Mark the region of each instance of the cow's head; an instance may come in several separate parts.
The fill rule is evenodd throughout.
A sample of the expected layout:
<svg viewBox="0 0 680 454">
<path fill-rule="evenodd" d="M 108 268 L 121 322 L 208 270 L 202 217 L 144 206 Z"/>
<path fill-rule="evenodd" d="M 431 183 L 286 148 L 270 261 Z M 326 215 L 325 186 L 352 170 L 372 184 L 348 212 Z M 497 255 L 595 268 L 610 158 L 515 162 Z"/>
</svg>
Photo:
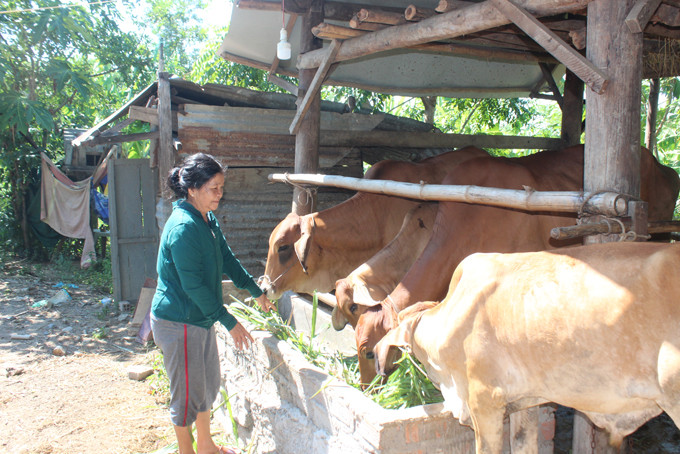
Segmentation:
<svg viewBox="0 0 680 454">
<path fill-rule="evenodd" d="M 379 305 L 368 308 L 358 319 L 355 329 L 355 337 L 357 348 L 359 368 L 362 387 L 363 389 L 376 377 L 376 373 L 373 348 L 385 335 L 390 330 L 397 326 L 397 314 L 390 303 L 381 302 Z"/>
<path fill-rule="evenodd" d="M 356 281 L 351 275 L 346 278 L 336 281 L 335 288 L 335 293 L 337 304 L 333 309 L 332 314 L 332 324 L 335 330 L 341 331 L 348 323 L 354 328 L 356 328 L 359 318 L 363 314 L 370 308 L 380 304 L 380 300 L 374 299 L 367 285 L 358 279 Z"/>
<path fill-rule="evenodd" d="M 301 292 L 312 293 L 316 288 L 313 284 L 309 286 L 309 268 L 315 228 L 314 214 L 301 216 L 291 212 L 286 218 L 277 225 L 270 236 L 268 256 L 264 274 L 261 284 L 269 299 L 278 299 L 286 290 L 295 290 Z"/>
<path fill-rule="evenodd" d="M 400 348 L 404 348 L 408 351 L 412 351 L 413 345 L 414 332 L 424 312 L 439 303 L 435 302 L 421 302 L 407 308 L 399 313 L 396 328 L 391 330 L 377 342 L 373 349 L 374 363 L 374 368 L 377 373 L 384 377 L 389 376 L 396 368 L 395 364 L 401 355 Z"/>
</svg>

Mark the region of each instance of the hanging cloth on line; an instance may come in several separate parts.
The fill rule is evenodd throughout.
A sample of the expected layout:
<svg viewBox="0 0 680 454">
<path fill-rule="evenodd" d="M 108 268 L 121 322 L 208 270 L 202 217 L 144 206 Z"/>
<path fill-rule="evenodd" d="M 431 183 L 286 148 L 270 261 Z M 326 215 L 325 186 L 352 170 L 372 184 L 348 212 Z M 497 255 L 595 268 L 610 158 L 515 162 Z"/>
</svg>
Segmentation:
<svg viewBox="0 0 680 454">
<path fill-rule="evenodd" d="M 90 225 L 90 192 L 91 178 L 77 182 L 73 182 L 62 172 L 55 165 L 45 154 L 41 153 L 42 162 L 41 167 L 41 220 L 51 226 L 54 230 L 63 235 L 72 238 L 81 238 L 85 239 L 81 261 L 81 268 L 87 268 L 96 260 L 94 239 Z"/>
</svg>

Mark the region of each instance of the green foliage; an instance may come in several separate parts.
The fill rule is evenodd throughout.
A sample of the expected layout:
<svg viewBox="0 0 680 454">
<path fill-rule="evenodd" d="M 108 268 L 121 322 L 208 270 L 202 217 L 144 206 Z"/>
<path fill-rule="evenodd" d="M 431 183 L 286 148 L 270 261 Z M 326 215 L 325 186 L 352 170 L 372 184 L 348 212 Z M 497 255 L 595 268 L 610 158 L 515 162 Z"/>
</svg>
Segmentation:
<svg viewBox="0 0 680 454">
<path fill-rule="evenodd" d="M 251 307 L 239 301 L 234 298 L 235 302 L 230 305 L 230 310 L 236 317 L 245 320 L 259 330 L 266 330 L 272 333 L 276 338 L 290 343 L 302 353 L 309 362 L 325 370 L 331 375 L 346 382 L 357 389 L 361 389 L 357 356 L 347 357 L 338 352 L 327 352 L 314 345 L 313 339 L 295 331 L 287 322 L 283 321 L 277 312 L 264 313 L 257 307 Z M 441 402 L 443 398 L 441 394 L 427 377 L 415 358 L 406 353 L 398 363 L 396 371 L 383 383 L 381 377 L 376 377 L 364 393 L 385 408 L 403 408 L 437 402 Z"/>
<path fill-rule="evenodd" d="M 26 10 L 0 15 L 0 192 L 3 197 L 0 203 L 0 237 L 14 239 L 11 245 L 32 255 L 39 244 L 32 237 L 25 215 L 25 193 L 39 166 L 39 153 L 44 152 L 55 162 L 64 155 L 63 128 L 91 126 L 125 100 L 127 94 L 120 86 L 148 83 L 155 75 L 149 71 L 150 52 L 132 35 L 121 32 L 118 22 L 119 15 L 114 3 L 95 5 L 76 5 L 58 0 L 50 0 L 39 5 L 27 0 L 11 0 L 3 5 L 4 10 Z"/>
<path fill-rule="evenodd" d="M 379 376 L 374 379 L 365 392 L 373 397 L 376 402 L 385 408 L 394 409 L 406 408 L 444 401 L 441 393 L 429 379 L 416 358 L 404 351 L 402 357 L 397 363 L 397 369 L 384 381 Z"/>
</svg>

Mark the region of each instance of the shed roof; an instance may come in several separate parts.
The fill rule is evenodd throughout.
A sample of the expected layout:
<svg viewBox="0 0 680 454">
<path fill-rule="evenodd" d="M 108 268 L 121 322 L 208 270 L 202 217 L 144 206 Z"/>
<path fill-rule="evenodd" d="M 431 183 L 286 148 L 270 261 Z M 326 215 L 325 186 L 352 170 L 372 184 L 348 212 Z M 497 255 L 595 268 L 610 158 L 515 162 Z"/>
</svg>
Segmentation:
<svg viewBox="0 0 680 454">
<path fill-rule="evenodd" d="M 523 97 L 551 95 L 549 73 L 556 80 L 563 75 L 565 67 L 517 26 L 507 20 L 507 24 L 483 29 L 484 25 L 460 34 L 453 28 L 445 34 L 454 38 L 439 38 L 407 48 L 389 46 L 383 51 L 371 51 L 365 55 L 343 61 L 332 70 L 325 83 L 366 89 L 384 93 L 415 96 L 437 95 L 451 97 Z M 219 51 L 223 58 L 281 74 L 298 77 L 302 20 L 294 20 L 297 12 L 302 13 L 311 7 L 303 0 L 288 0 L 283 5 L 288 13 L 283 16 L 281 1 L 255 0 L 241 0 L 233 10 L 230 27 Z M 370 23 L 375 31 L 353 29 L 352 25 L 361 27 L 367 23 L 356 22 L 356 15 L 361 9 L 392 12 L 401 11 L 403 17 L 407 7 L 415 7 L 427 16 L 420 23 L 426 35 L 441 26 L 441 9 L 448 4 L 466 23 L 466 14 L 473 14 L 472 5 L 478 15 L 482 0 L 461 1 L 450 0 L 348 0 L 341 2 L 325 1 L 323 22 L 312 30 L 315 35 L 324 39 L 323 46 L 327 48 L 332 38 L 358 42 L 359 38 L 365 48 L 377 43 L 380 35 L 385 36 L 385 29 L 402 29 L 405 34 L 414 35 L 418 21 L 409 22 L 404 19 L 393 25 Z M 680 1 L 666 0 L 659 7 L 645 28 L 646 77 L 680 74 L 675 53 L 676 40 L 680 35 Z M 543 8 L 544 12 L 553 12 L 556 4 L 569 4 L 570 12 L 554 15 L 537 14 L 541 22 L 571 47 L 583 51 L 585 43 L 587 1 L 520 0 L 514 3 L 526 6 L 528 11 Z M 289 39 L 292 46 L 292 59 L 285 61 L 276 60 L 276 47 L 282 25 L 294 23 Z M 483 25 L 486 18 L 470 17 Z M 367 34 L 376 36 L 375 40 L 365 38 Z"/>
</svg>

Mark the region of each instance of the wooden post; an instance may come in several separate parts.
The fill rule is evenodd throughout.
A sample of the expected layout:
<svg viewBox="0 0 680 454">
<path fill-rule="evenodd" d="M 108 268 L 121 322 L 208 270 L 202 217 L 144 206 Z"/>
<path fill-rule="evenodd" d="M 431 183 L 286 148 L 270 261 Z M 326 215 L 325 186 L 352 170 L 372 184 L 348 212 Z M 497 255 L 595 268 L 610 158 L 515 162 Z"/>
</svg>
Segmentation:
<svg viewBox="0 0 680 454">
<path fill-rule="evenodd" d="M 581 140 L 583 117 L 583 100 L 584 82 L 568 69 L 566 73 L 564 90 L 562 108 L 562 122 L 561 137 L 565 147 L 580 144 Z"/>
<path fill-rule="evenodd" d="M 586 134 L 584 158 L 584 191 L 612 190 L 636 196 L 640 195 L 640 107 L 642 64 L 642 33 L 632 33 L 625 23 L 628 13 L 636 2 L 632 0 L 595 0 L 588 4 L 587 35 L 587 58 L 610 76 L 608 88 L 598 95 L 591 90 L 586 91 Z M 575 414 L 573 452 L 599 452 L 613 453 L 618 451 L 608 445 L 607 436 L 580 413 Z M 598 235 L 585 238 L 586 244 L 618 240 L 618 235 Z"/>
<path fill-rule="evenodd" d="M 584 190 L 589 191 L 609 190 L 640 197 L 640 109 L 642 62 L 642 34 L 632 33 L 625 24 L 628 11 L 635 4 L 635 0 L 624 0 L 613 2 L 606 0 L 595 0 L 588 5 L 587 51 L 589 60 L 602 69 L 610 76 L 610 86 L 599 95 L 587 90 L 586 133 L 584 160 Z M 605 239 L 600 236 L 587 239 L 587 243 L 619 240 L 616 234 Z"/>
<path fill-rule="evenodd" d="M 158 99 L 159 145 L 157 152 L 161 193 L 162 195 L 166 178 L 175 163 L 175 154 L 172 139 L 172 125 L 171 96 L 169 74 L 165 72 L 158 72 Z"/>
<path fill-rule="evenodd" d="M 309 101 L 306 114 L 300 118 L 299 127 L 295 137 L 295 163 L 294 168 L 296 173 L 314 173 L 318 172 L 319 161 L 318 157 L 320 128 L 320 93 L 316 92 Z M 323 0 L 312 0 L 308 12 L 302 16 L 300 55 L 322 47 L 321 40 L 312 35 L 312 28 L 323 21 Z M 316 191 L 295 186 L 293 193 L 292 212 L 301 215 L 308 214 L 313 211 L 316 203 Z M 300 69 L 299 74 L 298 97 L 297 105 L 300 110 L 304 105 L 303 101 L 316 73 L 316 69 Z"/>
<path fill-rule="evenodd" d="M 657 141 L 656 134 L 656 124 L 658 112 L 658 102 L 660 91 L 660 78 L 655 78 L 650 80 L 649 96 L 647 102 L 647 111 L 645 133 L 645 147 L 649 149 L 658 160 L 658 154 L 656 145 Z"/>
</svg>

